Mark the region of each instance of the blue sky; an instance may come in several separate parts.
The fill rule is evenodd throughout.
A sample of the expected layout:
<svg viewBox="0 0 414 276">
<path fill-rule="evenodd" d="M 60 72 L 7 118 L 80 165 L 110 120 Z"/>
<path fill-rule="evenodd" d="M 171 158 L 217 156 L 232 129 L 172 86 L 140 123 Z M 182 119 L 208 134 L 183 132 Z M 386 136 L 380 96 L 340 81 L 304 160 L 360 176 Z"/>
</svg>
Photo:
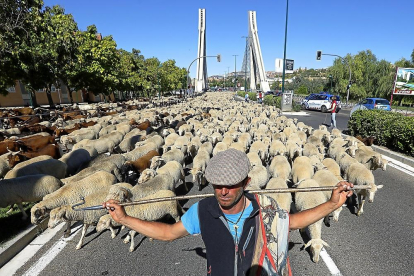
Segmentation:
<svg viewBox="0 0 414 276">
<path fill-rule="evenodd" d="M 88 25 L 95 24 L 102 35 L 112 35 L 117 43 L 118 47 L 129 51 L 133 48 L 139 49 L 146 58 L 155 56 L 163 62 L 169 59 L 174 59 L 179 67 L 187 68 L 193 59 L 197 57 L 198 23 L 198 8 L 206 8 L 207 55 L 221 54 L 222 62 L 218 63 L 215 58 L 208 59 L 208 75 L 223 74 L 229 70 L 234 71 L 235 64 L 233 55 L 237 55 L 237 71 L 241 69 L 246 40 L 240 37 L 248 35 L 247 11 L 256 10 L 258 31 L 264 63 L 266 71 L 275 71 L 275 58 L 283 58 L 286 0 L 243 0 L 235 1 L 231 0 L 185 1 L 137 0 L 133 1 L 121 0 L 116 1 L 100 0 L 44 0 L 47 6 L 59 5 L 73 15 L 81 30 L 85 30 Z M 287 48 L 287 58 L 295 60 L 295 67 L 322 68 L 332 66 L 333 57 L 323 56 L 321 61 L 316 61 L 316 50 L 344 56 L 348 53 L 355 55 L 360 51 L 370 49 L 378 58 L 393 62 L 403 57 L 409 59 L 414 47 L 414 38 L 412 27 L 414 0 L 376 0 L 348 0 L 344 1 L 310 0 L 289 0 L 289 9 Z M 191 76 L 196 77 L 194 64 L 190 71 Z"/>
</svg>

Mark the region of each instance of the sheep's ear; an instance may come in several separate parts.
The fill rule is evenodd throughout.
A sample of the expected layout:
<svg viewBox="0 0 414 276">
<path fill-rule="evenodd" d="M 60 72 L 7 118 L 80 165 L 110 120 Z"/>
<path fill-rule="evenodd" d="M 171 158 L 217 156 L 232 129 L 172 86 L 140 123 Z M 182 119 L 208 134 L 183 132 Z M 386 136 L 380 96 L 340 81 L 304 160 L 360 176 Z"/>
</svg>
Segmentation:
<svg viewBox="0 0 414 276">
<path fill-rule="evenodd" d="M 379 185 L 378 184 L 377 189 L 382 189 L 383 187 L 383 185 Z"/>
<path fill-rule="evenodd" d="M 330 247 L 329 244 L 322 240 L 321 239 L 322 244 L 327 247 Z"/>
<path fill-rule="evenodd" d="M 304 249 L 305 249 L 312 245 L 312 240 L 310 240 L 307 244 L 306 242 Z"/>
</svg>

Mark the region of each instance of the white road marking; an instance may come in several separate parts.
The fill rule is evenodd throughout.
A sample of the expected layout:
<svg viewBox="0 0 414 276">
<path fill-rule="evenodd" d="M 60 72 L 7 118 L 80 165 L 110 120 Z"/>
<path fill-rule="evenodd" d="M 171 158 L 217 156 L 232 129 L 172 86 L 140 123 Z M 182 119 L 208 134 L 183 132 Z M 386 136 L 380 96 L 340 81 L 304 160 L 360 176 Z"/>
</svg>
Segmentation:
<svg viewBox="0 0 414 276">
<path fill-rule="evenodd" d="M 333 275 L 338 276 L 342 276 L 342 275 L 338 268 L 325 249 L 326 248 L 322 248 L 321 253 L 320 251 L 320 256 L 323 260 L 328 268 L 332 276 Z"/>
<path fill-rule="evenodd" d="M 26 271 L 23 275 L 24 276 L 36 276 L 40 274 L 43 270 L 59 253 L 59 252 L 63 250 L 69 241 L 73 239 L 78 231 L 80 230 L 83 225 L 79 225 L 72 229 L 72 233 L 70 237 L 66 238 L 62 238 L 53 245 L 43 256 Z"/>
<path fill-rule="evenodd" d="M 383 155 L 382 155 L 385 160 L 389 161 L 388 166 L 390 166 L 399 170 L 411 176 L 414 176 L 414 168 L 403 163 L 387 156 Z"/>
</svg>

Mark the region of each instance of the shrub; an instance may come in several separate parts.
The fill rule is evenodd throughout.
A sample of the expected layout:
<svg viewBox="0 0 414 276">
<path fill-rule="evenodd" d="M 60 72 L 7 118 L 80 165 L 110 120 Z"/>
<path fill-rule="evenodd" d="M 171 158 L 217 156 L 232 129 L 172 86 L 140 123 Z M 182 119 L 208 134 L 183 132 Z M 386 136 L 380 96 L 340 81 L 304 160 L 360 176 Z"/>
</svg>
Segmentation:
<svg viewBox="0 0 414 276">
<path fill-rule="evenodd" d="M 277 108 L 281 108 L 281 97 L 277 97 L 272 95 L 268 95 L 264 97 L 263 102 L 266 105 L 276 106 Z"/>
<path fill-rule="evenodd" d="M 239 91 L 238 90 L 237 95 L 244 98 L 245 94 L 245 92 L 243 91 Z"/>
<path fill-rule="evenodd" d="M 249 99 L 252 101 L 256 101 L 258 99 L 256 97 L 256 93 L 254 92 L 249 92 L 248 95 L 249 95 Z"/>
<path fill-rule="evenodd" d="M 352 114 L 351 118 L 348 122 L 348 127 L 352 136 L 360 135 L 363 137 L 374 136 L 376 137 L 378 145 L 382 145 L 394 150 L 414 156 L 414 117 L 406 117 L 401 114 L 387 111 L 377 110 L 358 110 Z"/>
<path fill-rule="evenodd" d="M 297 103 L 294 101 L 292 101 L 292 107 L 293 111 L 298 112 L 301 110 L 301 104 Z"/>
</svg>

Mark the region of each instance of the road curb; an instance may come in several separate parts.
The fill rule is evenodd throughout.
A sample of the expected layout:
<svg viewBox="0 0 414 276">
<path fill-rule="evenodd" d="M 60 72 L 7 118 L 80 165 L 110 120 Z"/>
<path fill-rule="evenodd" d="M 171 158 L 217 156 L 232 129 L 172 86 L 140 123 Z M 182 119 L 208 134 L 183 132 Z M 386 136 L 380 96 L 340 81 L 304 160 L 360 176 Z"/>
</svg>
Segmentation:
<svg viewBox="0 0 414 276">
<path fill-rule="evenodd" d="M 11 240 L 5 243 L 0 249 L 0 268 L 4 266 L 7 263 L 24 248 L 35 238 L 45 230 L 47 229 L 48 225 L 49 218 L 47 218 L 37 225 L 31 225 L 24 231 Z"/>
<path fill-rule="evenodd" d="M 414 159 L 403 155 L 385 148 L 374 145 L 370 146 L 377 152 L 383 155 L 387 156 L 400 162 L 406 165 L 414 168 Z"/>
</svg>

